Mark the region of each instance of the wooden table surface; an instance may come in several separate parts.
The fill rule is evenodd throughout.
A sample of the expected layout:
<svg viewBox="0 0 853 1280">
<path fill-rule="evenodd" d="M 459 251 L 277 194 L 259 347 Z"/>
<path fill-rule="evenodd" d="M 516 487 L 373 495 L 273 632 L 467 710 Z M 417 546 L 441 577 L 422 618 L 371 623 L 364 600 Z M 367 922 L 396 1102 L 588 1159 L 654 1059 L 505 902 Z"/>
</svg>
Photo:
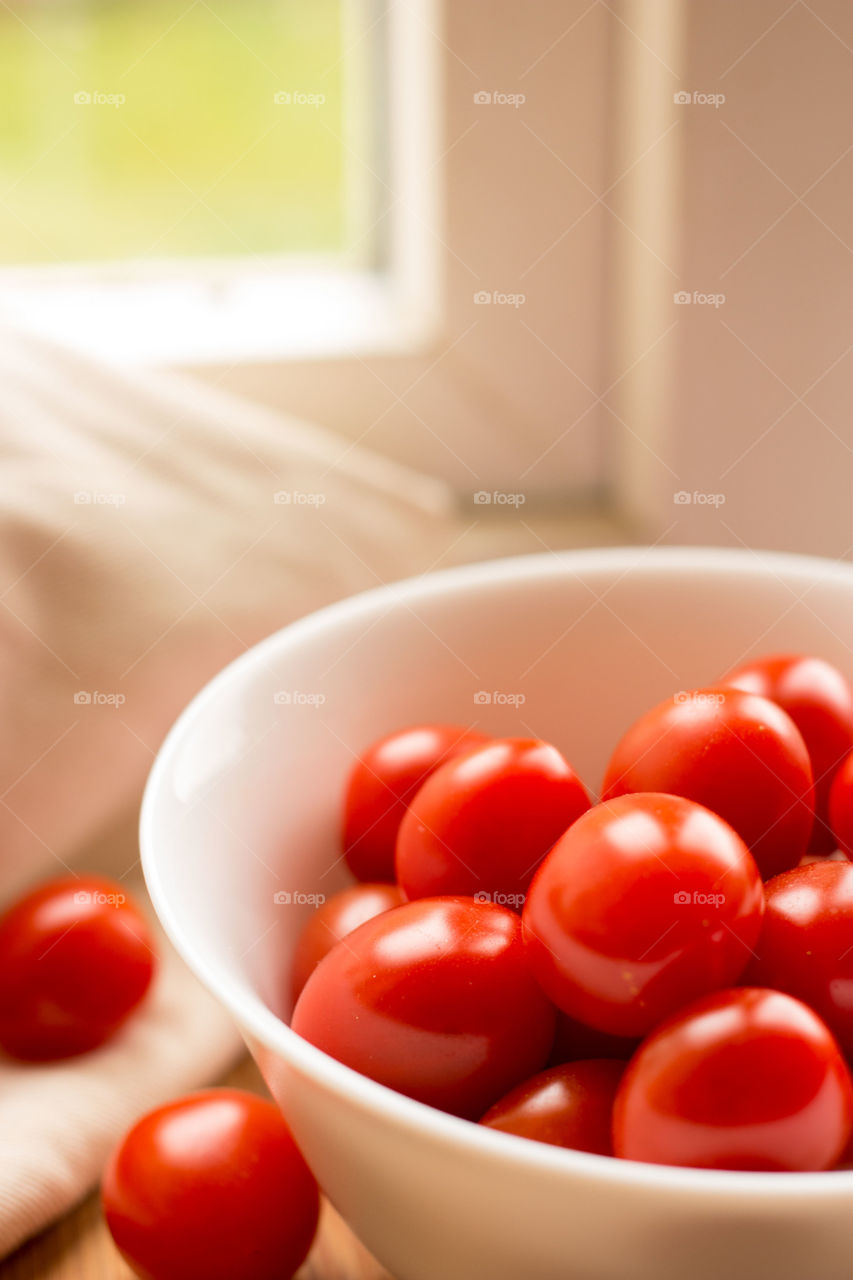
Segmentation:
<svg viewBox="0 0 853 1280">
<path fill-rule="evenodd" d="M 101 1215 L 99 1201 L 96 1193 L 61 1221 L 25 1245 L 0 1265 L 0 1280 L 133 1280 L 133 1274 L 116 1251 Z M 331 1207 L 324 1202 L 319 1231 L 313 1248 L 297 1280 L 392 1280 L 388 1273 L 370 1256 Z M 223 1083 L 261 1093 L 267 1092 L 254 1066 L 248 1058 Z"/>
</svg>

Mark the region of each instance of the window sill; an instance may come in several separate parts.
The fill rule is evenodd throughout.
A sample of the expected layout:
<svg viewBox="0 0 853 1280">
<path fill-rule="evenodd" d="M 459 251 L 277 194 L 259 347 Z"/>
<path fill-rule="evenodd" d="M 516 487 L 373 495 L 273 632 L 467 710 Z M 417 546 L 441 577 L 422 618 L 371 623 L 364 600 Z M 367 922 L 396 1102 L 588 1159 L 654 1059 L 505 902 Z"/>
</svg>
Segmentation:
<svg viewBox="0 0 853 1280">
<path fill-rule="evenodd" d="M 409 352 L 425 344 L 435 333 L 436 318 L 429 309 L 404 299 L 387 274 L 312 265 L 301 267 L 274 258 L 258 265 L 203 264 L 177 275 L 167 267 L 77 268 L 17 268 L 0 271 L 0 317 L 98 359 L 135 366 L 221 365 L 285 359 L 311 360 Z"/>
</svg>

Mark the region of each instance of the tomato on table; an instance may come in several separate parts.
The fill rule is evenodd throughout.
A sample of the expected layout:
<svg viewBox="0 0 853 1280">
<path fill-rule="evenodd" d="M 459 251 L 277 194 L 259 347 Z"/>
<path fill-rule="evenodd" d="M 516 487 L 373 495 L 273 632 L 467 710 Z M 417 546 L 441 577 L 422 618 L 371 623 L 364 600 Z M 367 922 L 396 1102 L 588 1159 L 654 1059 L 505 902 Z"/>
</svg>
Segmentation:
<svg viewBox="0 0 853 1280">
<path fill-rule="evenodd" d="M 809 846 L 812 852 L 829 853 L 836 847 L 829 820 L 829 799 L 832 783 L 842 761 L 853 748 L 853 687 L 837 668 L 820 657 L 798 654 L 773 654 L 741 665 L 728 674 L 721 683 L 769 698 L 780 706 L 792 719 L 801 733 L 810 757 L 814 777 L 816 815 Z"/>
<path fill-rule="evenodd" d="M 793 868 L 765 884 L 765 916 L 753 958 L 744 977 L 751 985 L 776 988 L 799 998 L 814 1009 L 829 1026 L 848 1058 L 853 1058 L 853 863 L 826 860 Z"/>
<path fill-rule="evenodd" d="M 470 728 L 452 724 L 423 724 L 396 731 L 375 741 L 361 753 L 350 773 L 344 799 L 342 836 L 346 861 L 357 880 L 393 882 L 395 878 L 394 856 L 397 832 L 409 801 L 429 775 L 443 763 L 458 754 L 489 741 L 487 735 Z"/>
<path fill-rule="evenodd" d="M 185 1280 L 189 1276 L 204 1276 L 206 1280 L 285 1280 L 298 1270 L 314 1239 L 319 1211 L 319 1190 L 277 1106 L 248 1092 L 221 1088 L 193 1094 L 148 1113 L 128 1132 L 111 1157 L 103 1178 L 102 1200 L 107 1223 L 117 1247 L 141 1280 Z"/>
<path fill-rule="evenodd" d="M 680 796 L 643 793 L 618 798 L 591 809 L 566 832 L 542 865 L 532 885 L 523 914 L 524 937 L 532 967 L 545 992 L 560 1009 L 583 1024 L 622 1038 L 647 1034 L 663 1017 L 700 994 L 737 982 L 759 934 L 764 902 L 757 865 L 739 836 L 720 816 Z"/>
<path fill-rule="evenodd" d="M 797 864 L 807 848 L 814 820 L 814 790 L 811 764 L 804 740 L 792 719 L 774 701 L 739 689 L 719 687 L 680 693 L 651 709 L 631 726 L 614 750 L 604 778 L 603 799 L 645 791 L 672 793 L 696 801 L 722 816 L 746 842 L 765 879 Z"/>
<path fill-rule="evenodd" d="M 833 1168 L 848 1144 L 853 1116 L 853 1093 L 849 1070 L 831 1033 L 816 1013 L 798 1000 L 777 991 L 749 987 L 715 992 L 678 1012 L 648 1037 L 628 1066 L 616 1096 L 613 1127 L 615 1155 L 634 1160 L 699 1168 L 765 1171 L 815 1171 Z"/>
<path fill-rule="evenodd" d="M 568 827 L 589 808 L 589 798 L 578 776 L 554 745 L 535 739 L 508 738 L 494 740 L 441 766 L 418 791 L 400 825 L 397 841 L 396 864 L 398 881 L 409 899 L 449 894 L 483 895 L 502 905 L 520 908 L 537 866 Z"/>
<path fill-rule="evenodd" d="M 568 1063 L 550 1068 L 518 1086 L 490 1108 L 481 1122 L 485 1126 L 553 1145 L 612 1156 L 612 1109 L 617 1088 L 625 1068 L 625 1062 L 607 1059 L 592 1059 Z"/>
<path fill-rule="evenodd" d="M 374 1080 L 424 1103 L 475 1120 L 511 1087 L 544 1068 L 553 1038 L 555 1012 L 531 974 L 523 944 L 518 914 L 494 904 L 449 897 L 415 901 L 373 918 L 352 933 L 322 960 L 307 981 L 293 1013 L 292 1029 L 333 1057 Z"/>
<path fill-rule="evenodd" d="M 298 939 L 291 966 L 291 993 L 294 1003 L 308 978 L 318 964 L 339 941 L 368 920 L 403 903 L 405 898 L 399 886 L 386 883 L 364 883 L 351 886 L 334 895 L 319 906 L 307 920 Z"/>
<path fill-rule="evenodd" d="M 48 1061 L 78 1055 L 96 1048 L 112 1037 L 145 997 L 155 970 L 154 942 L 145 919 L 122 885 L 98 876 L 71 876 L 44 883 L 11 906 L 0 919 L 0 1048 L 13 1057 L 28 1061 Z"/>
</svg>

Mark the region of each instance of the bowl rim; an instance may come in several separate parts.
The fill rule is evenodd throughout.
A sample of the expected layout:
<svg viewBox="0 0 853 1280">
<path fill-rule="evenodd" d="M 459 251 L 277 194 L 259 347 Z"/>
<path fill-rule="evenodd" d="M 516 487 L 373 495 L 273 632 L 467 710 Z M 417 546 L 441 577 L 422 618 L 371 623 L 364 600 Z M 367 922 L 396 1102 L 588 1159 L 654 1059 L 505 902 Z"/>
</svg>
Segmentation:
<svg viewBox="0 0 853 1280">
<path fill-rule="evenodd" d="M 573 549 L 499 558 L 430 572 L 385 584 L 344 598 L 285 625 L 232 660 L 200 689 L 175 721 L 159 749 L 146 784 L 140 812 L 140 854 L 145 881 L 156 912 L 170 942 L 200 982 L 229 1012 L 241 1030 L 287 1061 L 289 1066 L 362 1110 L 397 1123 L 425 1139 L 469 1148 L 490 1160 L 541 1171 L 584 1176 L 612 1188 L 651 1187 L 678 1196 L 709 1195 L 747 1197 L 751 1202 L 770 1197 L 849 1195 L 853 1190 L 853 1169 L 788 1173 L 694 1169 L 617 1159 L 531 1141 L 452 1116 L 407 1097 L 345 1066 L 293 1032 L 252 990 L 247 998 L 243 988 L 206 959 L 187 936 L 162 880 L 158 864 L 156 831 L 160 795 L 168 786 L 177 755 L 210 704 L 275 654 L 310 641 L 311 637 L 344 622 L 416 599 L 423 601 L 452 592 L 468 592 L 473 588 L 621 571 L 617 581 L 638 570 L 677 574 L 727 575 L 746 580 L 771 574 L 780 578 L 837 580 L 853 586 L 853 565 L 815 556 L 734 548 L 621 546 Z"/>
</svg>

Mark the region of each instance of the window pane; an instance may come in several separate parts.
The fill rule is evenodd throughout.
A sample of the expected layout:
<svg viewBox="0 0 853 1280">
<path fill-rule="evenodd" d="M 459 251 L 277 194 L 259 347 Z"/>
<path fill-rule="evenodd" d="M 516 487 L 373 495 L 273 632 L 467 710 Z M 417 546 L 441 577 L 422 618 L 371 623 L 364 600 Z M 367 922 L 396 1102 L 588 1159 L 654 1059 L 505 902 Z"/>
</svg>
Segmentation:
<svg viewBox="0 0 853 1280">
<path fill-rule="evenodd" d="M 192 0 L 184 5 L 168 0 L 9 0 L 0 7 L 0 259 L 7 264 L 340 251 L 353 233 L 347 221 L 348 150 L 344 145 L 342 84 L 347 40 L 342 11 L 347 0 Z"/>
</svg>

